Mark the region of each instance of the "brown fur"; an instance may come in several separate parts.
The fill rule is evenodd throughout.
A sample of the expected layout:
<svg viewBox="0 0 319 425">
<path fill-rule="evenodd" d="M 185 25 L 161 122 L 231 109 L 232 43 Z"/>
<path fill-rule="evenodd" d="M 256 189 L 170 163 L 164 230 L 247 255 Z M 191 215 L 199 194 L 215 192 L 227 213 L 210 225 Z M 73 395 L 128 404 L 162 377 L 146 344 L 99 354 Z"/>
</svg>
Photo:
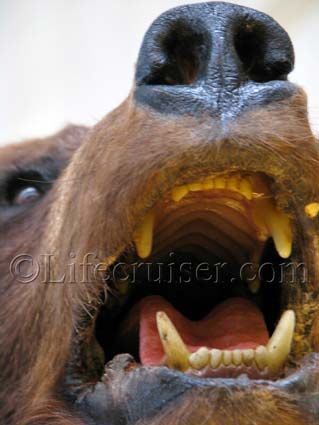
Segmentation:
<svg viewBox="0 0 319 425">
<path fill-rule="evenodd" d="M 34 425 L 47 424 L 65 424 L 75 425 L 83 423 L 77 412 L 71 410 L 58 391 L 65 375 L 75 333 L 82 330 L 79 324 L 89 309 L 97 308 L 101 282 L 92 285 L 74 284 L 47 284 L 41 282 L 42 275 L 32 284 L 22 284 L 14 281 L 9 271 L 9 264 L 16 254 L 26 252 L 37 258 L 44 252 L 56 254 L 53 265 L 54 277 L 60 277 L 71 250 L 75 252 L 79 259 L 87 252 L 95 252 L 101 260 L 117 255 L 120 248 L 129 244 L 134 228 L 145 212 L 159 196 L 177 184 L 201 178 L 213 170 L 217 172 L 227 169 L 241 169 L 269 172 L 288 195 L 280 201 L 301 216 L 304 204 L 317 199 L 319 195 L 314 183 L 319 177 L 319 157 L 318 146 L 309 128 L 304 94 L 300 91 L 295 97 L 270 107 L 248 112 L 234 123 L 225 128 L 205 115 L 198 119 L 162 116 L 136 106 L 130 97 L 116 110 L 110 114 L 91 130 L 71 126 L 52 138 L 1 148 L 0 169 L 4 176 L 8 169 L 34 162 L 43 155 L 58 159 L 60 176 L 53 184 L 51 191 L 36 205 L 14 220 L 0 226 L 2 249 L 0 264 L 1 286 L 0 338 L 1 350 L 0 422 L 4 424 Z M 244 390 L 237 389 L 204 393 L 188 393 L 172 402 L 151 419 L 142 419 L 136 422 L 142 424 L 205 423 L 215 425 L 292 424 L 315 423 L 315 417 L 308 417 L 299 397 L 286 391 L 257 387 Z M 121 382 L 114 391 L 115 403 L 127 403 L 119 390 L 125 386 Z M 289 302 L 298 306 L 304 302 L 305 293 L 297 292 Z M 312 335 L 313 347 L 318 347 L 318 334 Z M 315 291 L 308 296 L 315 300 Z"/>
</svg>

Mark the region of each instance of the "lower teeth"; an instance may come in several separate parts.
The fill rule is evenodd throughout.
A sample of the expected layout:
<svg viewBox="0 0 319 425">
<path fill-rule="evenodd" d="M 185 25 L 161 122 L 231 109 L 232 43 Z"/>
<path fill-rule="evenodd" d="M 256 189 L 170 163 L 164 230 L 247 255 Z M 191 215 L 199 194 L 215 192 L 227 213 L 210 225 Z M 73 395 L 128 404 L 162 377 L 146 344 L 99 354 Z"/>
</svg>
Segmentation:
<svg viewBox="0 0 319 425">
<path fill-rule="evenodd" d="M 196 370 L 200 370 L 209 367 L 212 369 L 217 369 L 221 367 L 230 367 L 255 366 L 259 371 L 268 370 L 274 374 L 278 374 L 285 364 L 290 353 L 294 333 L 295 323 L 295 313 L 291 310 L 287 310 L 283 314 L 271 338 L 266 346 L 259 346 L 255 350 L 249 349 L 241 350 L 237 349 L 233 350 L 224 350 L 212 349 L 210 350 L 206 347 L 200 347 L 196 352 L 190 353 L 174 325 L 165 312 L 158 312 L 156 317 L 157 321 L 157 327 L 165 354 L 164 364 L 168 367 L 182 371 L 192 368 Z"/>
</svg>

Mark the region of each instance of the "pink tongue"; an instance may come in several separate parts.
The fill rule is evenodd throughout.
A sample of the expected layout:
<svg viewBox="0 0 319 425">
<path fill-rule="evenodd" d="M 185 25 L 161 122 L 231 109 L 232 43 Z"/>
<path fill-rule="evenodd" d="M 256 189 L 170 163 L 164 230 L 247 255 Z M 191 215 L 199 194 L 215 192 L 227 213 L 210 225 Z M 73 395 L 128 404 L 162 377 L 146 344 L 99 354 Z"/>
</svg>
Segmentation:
<svg viewBox="0 0 319 425">
<path fill-rule="evenodd" d="M 227 349 L 231 350 L 251 348 L 254 349 L 260 345 L 266 345 L 269 338 L 263 315 L 256 305 L 245 299 L 241 298 L 231 298 L 220 304 L 211 311 L 204 319 L 195 322 L 187 319 L 180 313 L 168 302 L 160 296 L 152 296 L 142 299 L 134 308 L 130 315 L 130 321 L 136 322 L 139 319 L 139 339 L 140 343 L 139 350 L 142 364 L 154 366 L 161 364 L 164 354 L 161 342 L 158 333 L 156 323 L 156 312 L 160 311 L 164 311 L 174 324 L 185 343 L 192 352 L 203 346 L 208 348 Z"/>
</svg>

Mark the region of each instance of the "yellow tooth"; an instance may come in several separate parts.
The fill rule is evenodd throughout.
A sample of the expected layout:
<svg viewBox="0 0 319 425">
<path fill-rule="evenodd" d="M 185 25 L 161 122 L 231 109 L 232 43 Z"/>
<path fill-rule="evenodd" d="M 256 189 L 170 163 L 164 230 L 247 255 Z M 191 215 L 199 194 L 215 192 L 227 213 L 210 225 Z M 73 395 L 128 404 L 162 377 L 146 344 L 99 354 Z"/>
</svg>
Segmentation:
<svg viewBox="0 0 319 425">
<path fill-rule="evenodd" d="M 269 215 L 266 215 L 266 223 L 269 229 L 275 244 L 277 250 L 279 254 L 282 258 L 287 258 L 291 255 L 292 247 L 292 231 L 289 218 L 288 216 L 281 212 L 273 210 Z"/>
<path fill-rule="evenodd" d="M 315 203 L 311 203 L 305 206 L 305 211 L 308 217 L 313 218 L 314 218 L 318 215 L 319 211 L 319 203 L 317 202 L 313 202 Z"/>
<path fill-rule="evenodd" d="M 203 187 L 201 183 L 192 183 L 194 184 L 189 184 L 188 187 L 190 191 L 202 191 L 203 189 Z"/>
<path fill-rule="evenodd" d="M 256 363 L 259 369 L 259 370 L 263 370 L 267 365 L 267 351 L 266 347 L 262 346 L 259 346 L 255 351 L 254 355 Z"/>
<path fill-rule="evenodd" d="M 250 181 L 244 178 L 244 179 L 241 180 L 239 190 L 248 200 L 251 200 L 253 197 L 253 190 Z"/>
<path fill-rule="evenodd" d="M 242 351 L 237 349 L 232 352 L 232 363 L 237 366 L 241 365 L 242 363 Z"/>
<path fill-rule="evenodd" d="M 270 370 L 275 373 L 278 373 L 283 366 L 291 350 L 295 326 L 295 314 L 293 310 L 286 310 L 283 314 L 274 332 L 267 345 L 267 362 Z"/>
<path fill-rule="evenodd" d="M 222 359 L 222 351 L 217 349 L 212 349 L 210 352 L 210 364 L 212 368 L 216 368 L 220 366 Z"/>
<path fill-rule="evenodd" d="M 285 213 L 278 211 L 271 201 L 267 199 L 256 201 L 256 205 L 255 210 L 257 222 L 260 227 L 262 227 L 262 221 L 265 225 L 268 230 L 274 241 L 277 250 L 279 254 L 282 258 L 287 258 L 291 255 L 292 247 L 292 238 L 293 240 L 292 230 L 289 217 Z"/>
<path fill-rule="evenodd" d="M 245 349 L 241 351 L 243 352 L 242 353 L 243 361 L 246 366 L 250 366 L 253 362 L 254 358 L 254 350 L 252 349 Z"/>
<path fill-rule="evenodd" d="M 164 351 L 166 355 L 165 364 L 170 368 L 176 369 L 182 371 L 188 370 L 189 366 L 188 359 L 190 355 L 189 351 L 181 338 L 174 325 L 166 314 L 166 313 L 161 311 L 156 314 L 157 327 Z"/>
<path fill-rule="evenodd" d="M 153 231 L 155 216 L 154 212 L 150 211 L 145 217 L 139 227 L 136 231 L 133 238 L 138 254 L 140 258 L 147 258 L 151 254 L 153 241 Z"/>
<path fill-rule="evenodd" d="M 227 188 L 233 191 L 234 191 L 238 192 L 239 190 L 240 179 L 239 178 L 237 175 L 232 175 L 227 181 Z"/>
<path fill-rule="evenodd" d="M 172 200 L 176 202 L 178 202 L 182 199 L 188 194 L 189 190 L 187 186 L 186 185 L 184 186 L 177 187 L 172 190 Z"/>
<path fill-rule="evenodd" d="M 210 355 L 209 350 L 205 347 L 201 347 L 195 352 L 190 355 L 189 360 L 190 365 L 195 369 L 201 369 L 205 367 L 209 361 Z"/>
<path fill-rule="evenodd" d="M 203 181 L 202 185 L 204 190 L 209 190 L 214 189 L 214 180 L 211 178 L 207 178 L 207 179 Z"/>
<path fill-rule="evenodd" d="M 228 350 L 224 350 L 222 353 L 223 363 L 225 366 L 229 366 L 231 364 L 232 360 L 232 352 Z"/>
<path fill-rule="evenodd" d="M 226 185 L 226 179 L 221 177 L 216 177 L 214 181 L 214 185 L 216 189 L 225 189 Z"/>
</svg>

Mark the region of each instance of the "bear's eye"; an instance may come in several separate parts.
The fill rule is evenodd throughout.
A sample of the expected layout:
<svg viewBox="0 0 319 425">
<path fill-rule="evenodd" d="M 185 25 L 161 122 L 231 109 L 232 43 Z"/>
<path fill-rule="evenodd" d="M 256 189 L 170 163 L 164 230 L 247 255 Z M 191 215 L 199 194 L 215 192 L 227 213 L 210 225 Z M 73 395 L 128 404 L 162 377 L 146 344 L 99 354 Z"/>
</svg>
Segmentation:
<svg viewBox="0 0 319 425">
<path fill-rule="evenodd" d="M 42 195 L 42 193 L 37 187 L 33 186 L 27 186 L 17 190 L 11 200 L 11 203 L 15 205 L 20 205 L 33 202 L 39 199 Z"/>
<path fill-rule="evenodd" d="M 8 203 L 12 206 L 19 206 L 33 203 L 40 199 L 46 192 L 50 188 L 41 174 L 37 172 L 28 172 L 26 173 L 19 173 L 19 175 L 12 176 L 9 180 L 7 184 L 6 191 L 6 198 Z"/>
</svg>

